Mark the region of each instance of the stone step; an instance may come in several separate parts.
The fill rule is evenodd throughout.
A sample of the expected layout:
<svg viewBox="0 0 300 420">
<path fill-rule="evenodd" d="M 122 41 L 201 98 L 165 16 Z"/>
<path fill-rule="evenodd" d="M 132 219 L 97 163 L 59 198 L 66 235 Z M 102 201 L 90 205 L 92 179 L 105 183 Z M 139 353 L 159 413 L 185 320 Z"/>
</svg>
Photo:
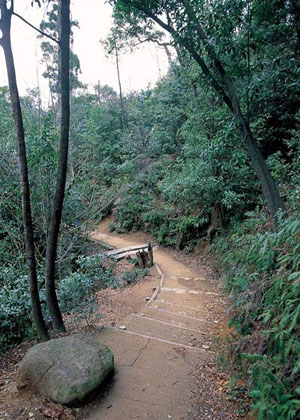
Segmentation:
<svg viewBox="0 0 300 420">
<path fill-rule="evenodd" d="M 148 317 L 174 324 L 181 326 L 183 328 L 188 328 L 204 332 L 208 332 L 210 325 L 214 322 L 209 320 L 207 315 L 197 312 L 193 313 L 183 308 L 173 307 L 175 306 L 158 304 L 154 303 L 143 310 L 142 314 Z"/>
<path fill-rule="evenodd" d="M 207 315 L 203 313 L 199 313 L 192 314 L 187 310 L 183 308 L 174 307 L 169 305 L 167 308 L 167 306 L 163 307 L 163 305 L 154 303 L 146 307 L 142 313 L 147 314 L 153 318 L 165 320 L 174 323 L 182 325 L 182 327 L 187 327 L 200 330 L 206 330 L 212 322 L 207 319 Z"/>
<path fill-rule="evenodd" d="M 214 311 L 208 309 L 202 305 L 202 301 L 200 304 L 199 301 L 197 305 L 198 306 L 192 305 L 187 301 L 185 306 L 183 302 L 177 303 L 177 300 L 173 301 L 171 300 L 161 299 L 161 296 L 157 296 L 159 297 L 154 301 L 153 301 L 151 306 L 173 311 L 182 314 L 182 313 L 198 318 L 200 318 L 205 317 Z"/>
<path fill-rule="evenodd" d="M 195 294 L 186 293 L 180 294 L 176 293 L 173 291 L 169 291 L 164 288 L 159 292 L 157 298 L 152 303 L 156 305 L 156 301 L 163 301 L 167 302 L 171 304 L 173 303 L 179 305 L 191 308 L 194 308 L 199 311 L 205 313 L 213 312 L 215 306 L 219 304 L 220 297 L 199 294 L 195 295 Z"/>
<path fill-rule="evenodd" d="M 168 284 L 168 283 L 164 281 L 162 286 L 160 290 L 161 290 L 161 293 L 168 294 L 182 295 L 184 297 L 193 296 L 197 296 L 199 302 L 199 298 L 201 295 L 201 299 L 202 303 L 210 304 L 216 300 L 218 296 L 218 294 L 211 292 L 193 289 L 187 288 L 182 287 L 184 286 L 178 285 L 180 287 L 175 287 L 173 283 Z M 181 300 L 181 295 L 180 298 Z"/>
<path fill-rule="evenodd" d="M 132 316 L 137 318 L 147 320 L 145 321 L 153 322 L 159 325 L 168 326 L 169 326 L 183 330 L 187 330 L 193 332 L 195 332 L 207 335 L 208 333 L 204 331 L 203 332 L 204 328 L 201 330 L 189 327 L 180 321 L 174 321 L 173 319 L 171 320 L 167 318 L 166 320 L 162 320 L 161 317 L 157 317 L 157 316 L 153 317 L 152 315 L 154 314 L 150 313 L 149 315 L 144 313 L 143 313 L 141 314 L 132 314 Z"/>
<path fill-rule="evenodd" d="M 172 343 L 178 347 L 182 346 L 191 349 L 195 347 L 201 349 L 203 345 L 210 343 L 208 335 L 199 330 L 191 331 L 191 328 L 184 328 L 178 325 L 163 321 L 152 319 L 146 315 L 146 317 L 128 316 L 122 322 L 122 326 L 125 326 L 127 331 L 130 333 L 136 333 L 144 335 L 146 337 L 151 337 L 152 339 L 163 340 L 166 342 Z M 116 326 L 121 327 L 121 324 Z"/>
<path fill-rule="evenodd" d="M 211 290 L 211 286 L 206 280 L 199 278 L 178 277 L 176 276 L 165 275 L 164 278 L 163 286 L 166 287 L 170 287 L 191 291 L 196 291 L 204 293 L 206 292 L 210 292 Z"/>
</svg>

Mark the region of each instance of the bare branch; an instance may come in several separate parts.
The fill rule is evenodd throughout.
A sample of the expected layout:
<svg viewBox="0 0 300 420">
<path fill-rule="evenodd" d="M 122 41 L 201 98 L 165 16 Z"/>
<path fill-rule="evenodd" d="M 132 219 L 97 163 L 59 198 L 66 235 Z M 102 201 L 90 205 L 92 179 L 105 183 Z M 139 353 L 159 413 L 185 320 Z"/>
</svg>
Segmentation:
<svg viewBox="0 0 300 420">
<path fill-rule="evenodd" d="M 17 17 L 29 26 L 38 32 L 43 36 L 44 36 L 48 38 L 59 45 L 60 45 L 60 41 L 48 34 L 42 31 L 33 25 L 24 18 L 15 12 L 12 13 L 12 14 Z"/>
</svg>

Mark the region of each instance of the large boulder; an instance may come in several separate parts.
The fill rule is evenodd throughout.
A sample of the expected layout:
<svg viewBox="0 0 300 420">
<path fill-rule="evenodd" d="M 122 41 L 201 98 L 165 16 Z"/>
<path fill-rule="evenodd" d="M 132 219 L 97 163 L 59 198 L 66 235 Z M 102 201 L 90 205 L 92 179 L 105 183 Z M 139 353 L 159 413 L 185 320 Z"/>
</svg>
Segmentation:
<svg viewBox="0 0 300 420">
<path fill-rule="evenodd" d="M 66 337 L 54 339 L 34 346 L 28 351 L 19 366 L 17 374 L 17 388 L 20 389 L 28 388 L 55 402 L 68 405 L 80 403 L 96 389 L 100 386 L 103 381 L 114 368 L 114 358 L 112 353 L 109 348 L 102 344 L 94 338 L 86 335 L 75 335 Z"/>
</svg>

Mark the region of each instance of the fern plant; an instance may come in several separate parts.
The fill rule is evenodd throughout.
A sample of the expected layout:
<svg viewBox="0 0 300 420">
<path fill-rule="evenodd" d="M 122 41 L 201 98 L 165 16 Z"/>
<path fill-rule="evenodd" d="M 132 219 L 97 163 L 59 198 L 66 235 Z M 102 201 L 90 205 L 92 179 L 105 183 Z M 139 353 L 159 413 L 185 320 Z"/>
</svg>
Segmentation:
<svg viewBox="0 0 300 420">
<path fill-rule="evenodd" d="M 265 217 L 261 214 L 248 214 L 248 219 L 240 225 L 235 225 L 229 237 L 220 239 L 216 246 L 217 251 L 221 257 L 222 268 L 225 273 L 226 290 L 232 295 L 234 302 L 234 308 L 231 323 L 240 334 L 240 338 L 235 349 L 247 364 L 247 371 L 249 379 L 250 395 L 253 400 L 253 409 L 257 414 L 257 420 L 270 419 L 293 420 L 299 418 L 300 414 L 300 254 L 300 219 L 296 218 L 281 219 L 278 228 L 275 232 L 266 231 L 264 226 L 267 222 Z"/>
</svg>

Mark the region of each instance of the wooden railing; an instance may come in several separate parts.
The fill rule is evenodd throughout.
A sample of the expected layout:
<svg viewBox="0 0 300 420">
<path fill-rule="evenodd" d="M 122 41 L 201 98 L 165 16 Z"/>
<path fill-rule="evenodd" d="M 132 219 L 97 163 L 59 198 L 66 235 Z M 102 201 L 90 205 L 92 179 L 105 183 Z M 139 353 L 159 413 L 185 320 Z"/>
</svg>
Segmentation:
<svg viewBox="0 0 300 420">
<path fill-rule="evenodd" d="M 156 247 L 150 242 L 146 244 L 137 245 L 125 248 L 110 250 L 105 252 L 105 255 L 109 256 L 113 256 L 119 260 L 130 256 L 135 255 L 138 261 L 138 263 L 141 268 L 150 267 L 153 265 L 153 249 Z"/>
</svg>

